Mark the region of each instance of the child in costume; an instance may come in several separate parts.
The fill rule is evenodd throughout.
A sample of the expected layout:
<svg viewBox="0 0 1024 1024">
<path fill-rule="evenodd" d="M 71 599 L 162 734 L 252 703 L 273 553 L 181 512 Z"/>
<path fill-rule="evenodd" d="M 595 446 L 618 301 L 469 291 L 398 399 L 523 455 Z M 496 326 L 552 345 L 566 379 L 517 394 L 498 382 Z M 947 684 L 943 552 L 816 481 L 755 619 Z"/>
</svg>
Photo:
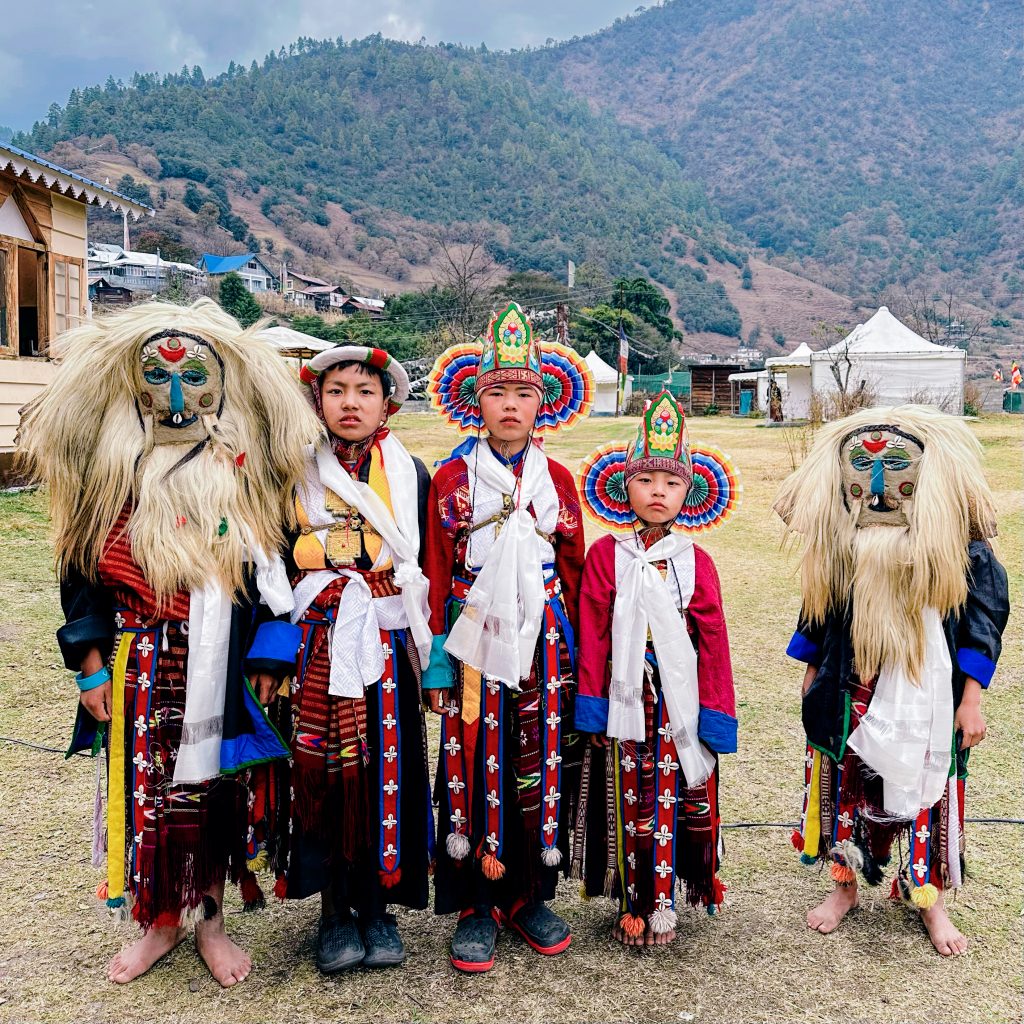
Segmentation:
<svg viewBox="0 0 1024 1024">
<path fill-rule="evenodd" d="M 963 421 L 927 406 L 863 410 L 821 429 L 809 458 L 784 484 L 774 506 L 791 532 L 803 538 L 801 617 L 787 653 L 807 665 L 803 686 L 803 721 L 807 736 L 803 816 L 794 842 L 806 863 L 831 861 L 832 893 L 806 916 L 809 928 L 830 933 L 858 902 L 857 872 L 870 884 L 879 884 L 896 838 L 900 837 L 900 865 L 891 891 L 918 911 L 936 951 L 947 956 L 962 954 L 968 942 L 948 918 L 942 894 L 963 884 L 965 782 L 970 749 L 985 737 L 980 695 L 993 678 L 1009 607 L 1006 575 L 987 540 L 996 534 L 993 500 L 982 473 L 979 444 Z"/>
<path fill-rule="evenodd" d="M 300 373 L 327 435 L 310 451 L 293 500 L 298 530 L 288 537 L 294 605 L 289 622 L 269 621 L 261 625 L 247 663 L 265 701 L 275 699 L 282 656 L 295 679 L 274 708 L 274 719 L 291 742 L 291 765 L 271 768 L 273 779 L 254 805 L 254 832 L 267 835 L 279 895 L 299 899 L 319 892 L 323 898 L 315 961 L 322 972 L 331 973 L 356 966 L 385 967 L 403 963 L 407 954 L 388 904 L 426 908 L 432 820 L 419 675 L 431 649 L 426 581 L 419 567 L 429 476 L 423 464 L 408 453 L 387 423 L 409 395 L 409 379 L 402 365 L 381 349 L 345 345 L 317 354 Z"/>
<path fill-rule="evenodd" d="M 576 728 L 591 734 L 582 799 L 588 805 L 577 830 L 576 859 L 589 895 L 616 896 L 620 905 L 612 935 L 627 946 L 661 945 L 676 938 L 676 879 L 685 885 L 687 902 L 716 912 L 726 891 L 717 876 L 720 856 L 719 755 L 736 751 L 737 725 L 729 644 L 718 577 L 711 557 L 678 527 L 709 526 L 724 519 L 736 505 L 737 487 L 734 472 L 717 453 L 703 452 L 696 477 L 682 409 L 671 394 L 665 391 L 648 403 L 635 440 L 624 452 L 621 446 L 606 446 L 582 464 L 580 486 L 585 509 L 600 523 L 618 531 L 597 539 L 588 552 L 581 585 L 579 677 Z"/>
<path fill-rule="evenodd" d="M 431 484 L 424 569 L 429 579 L 433 649 L 424 682 L 434 710 L 442 714 L 442 739 L 436 789 L 439 811 L 436 887 L 436 912 L 460 914 L 451 945 L 451 963 L 462 971 L 484 972 L 494 964 L 497 934 L 506 921 L 540 954 L 558 954 L 570 945 L 569 925 L 544 903 L 554 896 L 559 864 L 568 856 L 567 811 L 581 757 L 573 726 L 575 625 L 584 540 L 578 500 L 571 473 L 546 456 L 534 437 L 537 425 L 571 422 L 585 413 L 593 394 L 592 376 L 579 356 L 556 343 L 542 351 L 522 310 L 512 302 L 490 325 L 482 346 L 460 346 L 440 358 L 428 386 L 436 405 L 467 429 L 487 428 L 487 438 L 470 438 L 436 473 Z"/>
<path fill-rule="evenodd" d="M 318 423 L 306 410 L 286 365 L 270 346 L 205 299 L 188 308 L 153 302 L 86 323 L 63 336 L 55 379 L 23 413 L 20 451 L 33 472 L 49 484 L 65 621 L 57 640 L 82 693 L 71 751 L 106 748 L 108 775 L 105 843 L 99 792 L 93 864 L 106 864 L 107 880 L 100 890 L 110 908 L 134 916 L 144 935 L 110 962 L 107 978 L 120 984 L 136 978 L 183 940 L 187 920 L 196 917 L 196 947 L 216 979 L 226 988 L 246 978 L 252 962 L 225 934 L 221 907 L 226 874 L 237 880 L 246 862 L 247 767 L 288 754 L 244 680 L 242 665 L 256 603 L 263 599 L 278 613 L 291 607 L 290 587 L 278 551 L 291 488 L 302 470 L 304 445 L 317 435 Z"/>
</svg>

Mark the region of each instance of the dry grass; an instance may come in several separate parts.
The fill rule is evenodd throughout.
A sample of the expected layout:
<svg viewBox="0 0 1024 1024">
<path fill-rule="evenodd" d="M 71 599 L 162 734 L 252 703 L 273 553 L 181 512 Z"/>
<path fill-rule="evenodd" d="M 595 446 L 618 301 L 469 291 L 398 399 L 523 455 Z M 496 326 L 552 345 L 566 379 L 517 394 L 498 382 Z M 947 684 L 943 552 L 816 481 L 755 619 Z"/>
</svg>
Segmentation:
<svg viewBox="0 0 1024 1024">
<path fill-rule="evenodd" d="M 219 991 L 187 944 L 127 991 L 106 984 L 101 967 L 131 932 L 112 927 L 94 905 L 95 872 L 89 867 L 92 763 L 0 743 L 0 862 L 5 873 L 0 915 L 0 1020 L 88 1021 L 583 1021 L 1015 1021 L 1021 1019 L 1021 828 L 975 825 L 968 831 L 969 884 L 952 909 L 955 922 L 973 939 L 968 955 L 948 963 L 933 953 L 918 923 L 880 890 L 866 894 L 862 909 L 829 938 L 807 932 L 803 914 L 828 888 L 824 877 L 799 865 L 784 829 L 729 830 L 723 875 L 730 887 L 729 903 L 718 919 L 684 913 L 679 942 L 655 953 L 626 952 L 607 937 L 612 910 L 609 901 L 580 902 L 573 884 L 563 883 L 557 908 L 571 920 L 575 941 L 566 955 L 544 963 L 513 935 L 502 936 L 495 972 L 487 979 L 458 976 L 446 963 L 446 945 L 454 922 L 428 913 L 402 915 L 411 958 L 403 969 L 322 979 L 310 964 L 317 901 L 230 916 L 229 928 L 255 955 L 257 968 L 237 991 Z M 694 441 L 722 446 L 741 467 L 745 491 L 740 515 L 706 541 L 722 576 L 740 704 L 741 751 L 723 766 L 725 821 L 791 821 L 799 812 L 802 738 L 796 696 L 800 672 L 782 654 L 798 609 L 794 558 L 782 552 L 769 500 L 790 465 L 782 433 L 740 421 L 699 419 L 690 424 Z M 51 572 L 43 500 L 33 495 L 0 498 L 4 588 L 0 594 L 0 733 L 62 747 L 72 720 L 75 694 L 52 641 L 60 610 Z M 1022 818 L 1021 532 L 1020 421 L 991 416 L 974 425 L 987 450 L 987 467 L 1001 513 L 1001 554 L 1011 573 L 1015 611 L 997 680 L 985 702 L 990 735 L 972 760 L 968 814 Z M 551 453 L 571 466 L 596 443 L 629 434 L 623 422 L 593 420 L 551 446 Z M 410 447 L 429 459 L 449 449 L 453 438 L 427 415 L 409 413 L 397 425 Z"/>
</svg>

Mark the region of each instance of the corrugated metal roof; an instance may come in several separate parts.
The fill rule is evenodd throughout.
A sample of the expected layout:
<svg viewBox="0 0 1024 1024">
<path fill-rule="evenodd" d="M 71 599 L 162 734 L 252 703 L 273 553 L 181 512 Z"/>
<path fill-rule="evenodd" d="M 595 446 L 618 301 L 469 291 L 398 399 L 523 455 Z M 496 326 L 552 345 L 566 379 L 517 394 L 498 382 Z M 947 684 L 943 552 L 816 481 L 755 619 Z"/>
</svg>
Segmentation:
<svg viewBox="0 0 1024 1024">
<path fill-rule="evenodd" d="M 27 171 L 34 181 L 51 177 L 44 172 L 51 171 L 55 181 L 45 181 L 48 188 L 55 182 L 61 185 L 63 191 L 72 190 L 79 199 L 83 193 L 89 202 L 101 205 L 113 205 L 133 214 L 136 219 L 143 214 L 155 215 L 154 209 L 145 203 L 141 203 L 107 186 L 103 185 L 10 144 L 0 144 L 0 171 L 11 165 L 19 176 Z M 37 165 L 38 171 L 33 175 L 33 168 L 28 166 L 29 163 Z M 75 183 L 84 187 L 76 190 Z M 90 191 L 97 195 L 89 195 Z"/>
</svg>

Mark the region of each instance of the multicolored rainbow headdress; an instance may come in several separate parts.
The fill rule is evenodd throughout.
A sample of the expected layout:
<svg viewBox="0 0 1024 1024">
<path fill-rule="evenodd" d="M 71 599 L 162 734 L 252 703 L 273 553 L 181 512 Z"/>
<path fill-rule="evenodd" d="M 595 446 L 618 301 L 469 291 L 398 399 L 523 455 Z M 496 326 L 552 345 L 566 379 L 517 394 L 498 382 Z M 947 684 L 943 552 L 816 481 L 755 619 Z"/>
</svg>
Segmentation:
<svg viewBox="0 0 1024 1024">
<path fill-rule="evenodd" d="M 541 370 L 541 356 L 538 343 L 534 338 L 531 324 L 517 303 L 511 301 L 505 310 L 492 320 L 485 336 L 475 384 L 476 394 L 491 386 L 504 383 L 522 383 L 536 387 L 543 392 L 544 386 Z"/>
<path fill-rule="evenodd" d="M 635 440 L 628 450 L 624 473 L 626 482 L 639 472 L 664 471 L 681 477 L 690 486 L 693 476 L 684 412 L 675 397 L 669 391 L 664 391 L 647 402 Z"/>
<path fill-rule="evenodd" d="M 542 402 L 534 429 L 534 434 L 549 434 L 559 429 L 569 429 L 590 413 L 596 392 L 593 374 L 585 360 L 572 348 L 555 341 L 538 342 L 532 335 L 532 329 L 516 304 L 511 302 L 509 307 L 491 323 L 488 336 L 473 343 L 454 345 L 439 356 L 428 378 L 427 389 L 433 408 L 462 433 L 471 435 L 482 429 L 483 424 L 478 397 L 483 388 L 495 383 L 520 382 L 539 387 L 542 392 Z M 517 364 L 511 365 L 504 352 L 514 346 L 510 339 L 500 344 L 495 340 L 504 336 L 517 339 L 525 326 Z M 508 318 L 514 313 L 518 320 Z"/>
<path fill-rule="evenodd" d="M 388 399 L 388 416 L 395 414 L 410 394 L 410 382 L 406 370 L 399 361 L 382 349 L 356 345 L 340 345 L 319 353 L 302 367 L 299 374 L 300 380 L 309 386 L 315 410 L 319 413 L 317 381 L 325 371 L 339 363 L 352 361 L 365 363 L 385 372 L 391 377 L 394 387 Z"/>
<path fill-rule="evenodd" d="M 742 488 L 737 471 L 728 456 L 717 448 L 689 445 L 683 410 L 671 394 L 663 392 L 647 404 L 634 441 L 629 445 L 613 442 L 601 446 L 582 461 L 577 478 L 582 507 L 592 521 L 602 528 L 619 533 L 631 532 L 637 519 L 629 502 L 627 485 L 629 478 L 641 472 L 666 471 L 682 477 L 689 485 L 689 492 L 676 524 L 687 533 L 706 532 L 724 523 L 737 509 Z"/>
</svg>

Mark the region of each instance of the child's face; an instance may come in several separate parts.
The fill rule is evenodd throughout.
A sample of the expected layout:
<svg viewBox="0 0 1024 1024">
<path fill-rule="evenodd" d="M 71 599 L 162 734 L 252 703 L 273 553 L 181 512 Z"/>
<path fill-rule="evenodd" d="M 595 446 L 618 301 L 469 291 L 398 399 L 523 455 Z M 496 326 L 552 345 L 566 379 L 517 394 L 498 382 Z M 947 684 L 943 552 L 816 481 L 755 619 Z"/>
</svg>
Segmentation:
<svg viewBox="0 0 1024 1024">
<path fill-rule="evenodd" d="M 382 425 L 386 418 L 386 402 L 382 382 L 379 377 L 356 366 L 328 370 L 322 385 L 321 404 L 327 429 L 336 437 L 348 443 L 356 443 L 367 438 Z"/>
<path fill-rule="evenodd" d="M 639 473 L 631 478 L 627 486 L 628 495 L 631 507 L 637 516 L 647 524 L 664 526 L 672 524 L 681 512 L 688 490 L 685 481 L 679 476 L 661 470 Z"/>
<path fill-rule="evenodd" d="M 499 441 L 513 444 L 525 442 L 533 428 L 540 409 L 540 391 L 533 386 L 513 383 L 495 385 L 484 390 L 480 395 L 481 412 L 484 424 L 491 437 Z"/>
</svg>

